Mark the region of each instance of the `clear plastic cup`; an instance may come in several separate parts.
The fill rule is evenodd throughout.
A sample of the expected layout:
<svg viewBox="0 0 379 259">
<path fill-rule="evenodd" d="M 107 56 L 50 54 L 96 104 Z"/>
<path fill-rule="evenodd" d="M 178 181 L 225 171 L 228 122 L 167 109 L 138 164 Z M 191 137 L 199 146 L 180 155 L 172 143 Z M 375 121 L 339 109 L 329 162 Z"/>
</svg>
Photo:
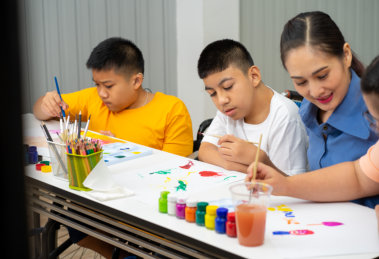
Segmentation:
<svg viewBox="0 0 379 259">
<path fill-rule="evenodd" d="M 234 184 L 229 187 L 235 208 L 235 213 L 237 229 L 237 235 L 239 243 L 244 246 L 258 246 L 263 244 L 264 240 L 266 220 L 266 215 L 272 190 L 272 186 L 263 183 L 253 182 L 240 182 Z"/>
</svg>

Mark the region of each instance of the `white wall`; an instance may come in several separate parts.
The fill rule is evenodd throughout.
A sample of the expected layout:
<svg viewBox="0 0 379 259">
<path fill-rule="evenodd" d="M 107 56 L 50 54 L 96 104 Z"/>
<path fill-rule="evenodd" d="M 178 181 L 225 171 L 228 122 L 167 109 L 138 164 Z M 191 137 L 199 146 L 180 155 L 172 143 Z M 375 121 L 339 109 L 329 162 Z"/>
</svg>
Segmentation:
<svg viewBox="0 0 379 259">
<path fill-rule="evenodd" d="M 191 115 L 193 125 L 194 137 L 196 139 L 196 132 L 201 122 L 206 119 L 214 117 L 216 110 L 209 96 L 204 90 L 204 86 L 202 80 L 198 77 L 197 70 L 197 63 L 200 53 L 207 44 L 219 39 L 228 38 L 239 40 L 239 0 L 177 0 L 176 4 L 177 44 L 177 75 L 178 97 L 184 101 Z"/>
</svg>

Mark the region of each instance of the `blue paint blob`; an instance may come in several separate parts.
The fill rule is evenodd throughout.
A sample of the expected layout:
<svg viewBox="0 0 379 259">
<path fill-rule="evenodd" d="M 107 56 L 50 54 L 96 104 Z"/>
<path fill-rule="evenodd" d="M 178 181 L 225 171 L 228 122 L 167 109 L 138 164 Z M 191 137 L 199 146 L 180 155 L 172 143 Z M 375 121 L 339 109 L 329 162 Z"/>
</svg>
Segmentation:
<svg viewBox="0 0 379 259">
<path fill-rule="evenodd" d="M 287 212 L 285 213 L 285 217 L 291 218 L 289 217 L 295 217 L 293 214 L 293 212 Z"/>
<path fill-rule="evenodd" d="M 273 231 L 273 235 L 290 235 L 290 232 L 288 231 Z"/>
</svg>

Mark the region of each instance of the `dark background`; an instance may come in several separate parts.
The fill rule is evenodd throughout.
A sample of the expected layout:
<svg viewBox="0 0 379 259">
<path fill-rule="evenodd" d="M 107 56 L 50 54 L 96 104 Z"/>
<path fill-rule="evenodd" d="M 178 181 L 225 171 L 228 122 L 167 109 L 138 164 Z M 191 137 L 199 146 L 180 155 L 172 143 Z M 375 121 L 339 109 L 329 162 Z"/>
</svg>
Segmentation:
<svg viewBox="0 0 379 259">
<path fill-rule="evenodd" d="M 18 0 L 3 0 L 1 3 L 0 27 L 1 25 L 1 70 L 0 78 L 1 90 L 0 94 L 2 110 L 1 119 L 3 125 L 2 134 L 2 144 L 0 178 L 1 200 L 0 206 L 1 210 L 1 229 L 0 227 L 2 251 L 1 258 L 29 258 L 26 216 L 24 182 L 24 171 L 22 151 L 21 97 L 21 76 L 19 56 L 18 21 L 17 8 Z"/>
</svg>

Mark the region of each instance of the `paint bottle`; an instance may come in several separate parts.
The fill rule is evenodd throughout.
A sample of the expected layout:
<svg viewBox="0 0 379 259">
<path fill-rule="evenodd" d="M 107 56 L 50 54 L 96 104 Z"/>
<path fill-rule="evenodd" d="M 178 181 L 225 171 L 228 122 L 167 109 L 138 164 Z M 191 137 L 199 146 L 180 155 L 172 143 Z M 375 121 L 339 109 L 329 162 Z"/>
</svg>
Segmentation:
<svg viewBox="0 0 379 259">
<path fill-rule="evenodd" d="M 224 234 L 226 231 L 226 225 L 228 210 L 229 209 L 221 207 L 217 209 L 216 212 L 217 215 L 215 221 L 215 231 L 221 234 Z"/>
<path fill-rule="evenodd" d="M 187 222 L 196 222 L 196 218 L 197 202 L 194 200 L 188 199 L 186 203 L 185 214 L 185 218 Z"/>
<path fill-rule="evenodd" d="M 181 196 L 177 198 L 176 207 L 176 214 L 177 218 L 182 219 L 186 218 L 185 217 L 186 199 L 187 201 L 186 197 L 183 197 Z"/>
<path fill-rule="evenodd" d="M 226 234 L 230 237 L 236 237 L 237 235 L 236 229 L 235 216 L 235 212 L 229 212 L 227 215 L 226 230 Z"/>
<path fill-rule="evenodd" d="M 196 224 L 200 226 L 204 226 L 205 224 L 205 219 L 206 207 L 208 206 L 208 202 L 199 202 L 197 203 L 196 218 Z"/>
<path fill-rule="evenodd" d="M 167 196 L 167 211 L 168 215 L 170 215 L 175 216 L 176 214 L 176 207 L 177 195 L 174 193 L 169 193 Z"/>
<path fill-rule="evenodd" d="M 167 213 L 167 195 L 170 193 L 167 191 L 163 191 L 162 190 L 161 195 L 159 199 L 159 212 L 163 213 Z"/>
<path fill-rule="evenodd" d="M 28 149 L 29 157 L 29 163 L 32 164 L 36 164 L 38 162 L 38 158 L 37 147 L 35 146 L 29 146 L 29 151 Z"/>
<path fill-rule="evenodd" d="M 215 229 L 215 225 L 216 211 L 218 207 L 219 206 L 214 205 L 210 205 L 206 207 L 205 222 L 205 227 L 208 229 L 213 230 Z"/>
</svg>

